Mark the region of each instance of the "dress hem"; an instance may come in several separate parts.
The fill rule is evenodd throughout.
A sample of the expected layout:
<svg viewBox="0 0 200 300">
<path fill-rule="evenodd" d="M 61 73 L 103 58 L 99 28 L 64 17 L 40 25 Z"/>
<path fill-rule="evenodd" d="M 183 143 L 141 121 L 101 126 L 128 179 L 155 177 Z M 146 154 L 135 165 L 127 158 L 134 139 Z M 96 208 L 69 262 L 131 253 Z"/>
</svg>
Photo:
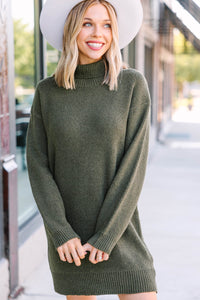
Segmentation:
<svg viewBox="0 0 200 300">
<path fill-rule="evenodd" d="M 149 270 L 145 270 L 133 271 L 134 270 L 125 271 L 101 273 L 86 272 L 77 274 L 78 273 L 70 273 L 66 274 L 56 273 L 52 273 L 54 284 L 54 288 L 57 293 L 67 296 L 68 295 L 94 295 L 117 294 L 132 294 L 148 292 L 157 292 L 157 289 L 155 279 L 155 272 L 154 268 Z"/>
</svg>

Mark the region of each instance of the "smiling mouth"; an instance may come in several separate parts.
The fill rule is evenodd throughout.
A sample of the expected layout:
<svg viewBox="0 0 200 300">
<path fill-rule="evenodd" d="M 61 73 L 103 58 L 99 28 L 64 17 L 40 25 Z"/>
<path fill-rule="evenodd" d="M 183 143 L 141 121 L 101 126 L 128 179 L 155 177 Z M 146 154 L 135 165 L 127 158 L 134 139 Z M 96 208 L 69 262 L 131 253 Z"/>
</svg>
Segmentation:
<svg viewBox="0 0 200 300">
<path fill-rule="evenodd" d="M 105 45 L 102 43 L 97 43 L 87 42 L 87 46 L 88 45 L 90 49 L 94 50 L 98 50 L 103 49 L 101 48 Z"/>
</svg>

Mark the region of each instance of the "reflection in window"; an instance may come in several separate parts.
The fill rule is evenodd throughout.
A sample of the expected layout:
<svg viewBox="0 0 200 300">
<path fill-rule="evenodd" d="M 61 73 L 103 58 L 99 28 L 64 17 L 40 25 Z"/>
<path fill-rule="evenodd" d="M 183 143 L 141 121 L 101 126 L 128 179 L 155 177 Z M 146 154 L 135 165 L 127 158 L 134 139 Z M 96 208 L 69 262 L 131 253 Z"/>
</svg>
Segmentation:
<svg viewBox="0 0 200 300">
<path fill-rule="evenodd" d="M 23 225 L 37 210 L 35 202 L 32 195 L 28 177 L 25 152 L 26 146 L 26 134 L 30 116 L 30 111 L 33 99 L 34 91 L 35 66 L 34 57 L 34 0 L 16 0 L 12 2 L 12 6 L 14 29 L 15 64 L 15 93 L 16 115 L 16 143 L 17 145 L 16 158 L 18 166 L 18 199 L 19 215 L 18 213 L 19 226 Z"/>
<path fill-rule="evenodd" d="M 60 56 L 60 52 L 54 48 L 49 44 L 47 42 L 46 54 L 47 62 L 46 60 L 47 72 L 47 76 L 52 76 L 55 72 L 56 67 Z"/>
</svg>

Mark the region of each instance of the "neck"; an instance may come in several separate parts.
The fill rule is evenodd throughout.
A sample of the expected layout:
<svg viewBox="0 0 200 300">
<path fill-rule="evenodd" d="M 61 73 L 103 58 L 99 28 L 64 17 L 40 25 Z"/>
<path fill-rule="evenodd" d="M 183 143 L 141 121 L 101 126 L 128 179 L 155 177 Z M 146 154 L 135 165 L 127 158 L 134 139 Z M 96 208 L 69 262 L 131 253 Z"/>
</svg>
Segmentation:
<svg viewBox="0 0 200 300">
<path fill-rule="evenodd" d="M 103 59 L 102 59 L 98 61 L 93 63 L 80 65 L 80 63 L 77 67 L 75 73 L 75 79 L 82 79 L 97 78 L 102 77 L 102 79 L 105 75 L 105 64 Z"/>
</svg>

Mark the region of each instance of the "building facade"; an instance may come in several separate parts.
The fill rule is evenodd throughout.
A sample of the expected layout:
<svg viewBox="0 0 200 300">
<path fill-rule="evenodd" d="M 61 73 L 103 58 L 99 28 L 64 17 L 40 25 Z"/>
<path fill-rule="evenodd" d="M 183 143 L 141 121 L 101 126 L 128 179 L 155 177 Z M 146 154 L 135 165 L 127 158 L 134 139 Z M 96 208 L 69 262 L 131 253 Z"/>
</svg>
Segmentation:
<svg viewBox="0 0 200 300">
<path fill-rule="evenodd" d="M 25 153 L 26 132 L 30 115 L 30 111 L 36 84 L 41 79 L 53 73 L 60 54 L 43 40 L 39 28 L 39 16 L 43 4 L 43 0 L 0 0 L 0 160 L 0 272 L 0 299 L 16 298 L 23 288 L 23 283 L 28 274 L 40 263 L 46 254 L 46 241 L 41 219 L 32 195 L 28 178 Z M 139 34 L 133 42 L 122 51 L 124 60 L 132 67 L 137 69 L 143 73 L 147 79 L 152 100 L 151 121 L 151 146 L 159 139 L 165 126 L 171 115 L 174 77 L 173 72 L 174 65 L 173 58 L 173 29 L 176 19 L 171 11 L 175 21 L 170 16 L 169 12 L 170 8 L 164 1 L 150 0 L 142 0 L 144 11 L 144 22 Z"/>
</svg>

